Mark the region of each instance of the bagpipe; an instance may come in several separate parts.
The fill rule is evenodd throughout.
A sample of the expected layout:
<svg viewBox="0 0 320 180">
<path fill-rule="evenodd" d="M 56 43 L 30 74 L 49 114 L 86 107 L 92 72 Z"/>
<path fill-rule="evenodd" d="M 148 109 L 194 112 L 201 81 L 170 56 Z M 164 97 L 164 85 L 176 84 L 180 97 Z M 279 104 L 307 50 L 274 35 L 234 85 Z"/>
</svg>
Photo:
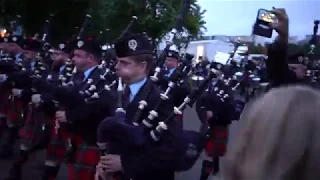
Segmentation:
<svg viewBox="0 0 320 180">
<path fill-rule="evenodd" d="M 118 84 L 117 90 L 118 94 L 123 91 L 122 83 L 121 79 L 117 79 L 114 73 L 114 64 L 107 63 L 106 61 L 102 61 L 103 63 L 98 67 L 100 68 L 104 68 L 105 72 L 101 75 L 99 80 L 94 84 L 91 85 L 86 91 L 82 91 L 80 94 L 84 95 L 85 101 L 86 102 L 90 102 L 94 100 L 99 98 L 104 91 L 109 91 Z M 121 34 L 119 38 L 119 39 L 125 36 L 130 30 L 131 29 L 138 18 L 136 16 L 132 16 L 132 19 Z M 97 91 L 97 85 L 98 87 L 101 83 L 106 82 L 106 79 L 109 84 L 104 83 L 104 84 L 103 88 Z"/>
<path fill-rule="evenodd" d="M 106 142 L 116 142 L 122 145 L 121 149 L 124 151 L 119 153 L 125 153 L 125 151 L 134 147 L 146 147 L 151 145 L 156 142 L 160 141 L 162 134 L 166 132 L 170 128 L 170 124 L 175 119 L 177 115 L 181 115 L 187 105 L 192 105 L 196 100 L 205 90 L 213 78 L 216 77 L 216 70 L 212 69 L 204 81 L 185 98 L 183 103 L 180 106 L 174 107 L 174 111 L 164 120 L 159 122 L 158 118 L 158 112 L 161 106 L 168 98 L 167 94 L 172 86 L 169 86 L 167 91 L 161 95 L 161 101 L 155 106 L 154 110 L 150 111 L 148 117 L 144 119 L 141 124 L 133 120 L 132 124 L 128 124 L 125 119 L 119 119 L 119 115 L 115 117 L 107 118 L 103 121 L 101 123 L 98 129 L 98 145 L 104 153 L 113 145 Z M 183 139 L 180 146 L 183 147 L 183 151 L 180 157 L 177 157 L 176 165 L 175 164 L 176 170 L 185 170 L 191 168 L 194 163 L 201 152 L 206 138 L 206 133 L 199 133 L 191 131 L 183 131 Z M 139 107 L 140 112 L 146 104 L 146 102 L 141 101 Z M 124 117 L 126 115 L 122 113 Z"/>
<path fill-rule="evenodd" d="M 193 105 L 198 96 L 203 92 L 211 81 L 216 75 L 217 71 L 215 69 L 211 69 L 208 75 L 199 87 L 195 89 L 184 99 L 183 103 L 176 107 L 174 107 L 174 112 L 164 120 L 159 122 L 157 117 L 162 105 L 168 100 L 171 90 L 180 79 L 182 75 L 178 72 L 183 72 L 184 67 L 181 65 L 182 70 L 175 71 L 177 74 L 172 74 L 167 90 L 160 95 L 160 102 L 157 102 L 154 108 L 145 119 L 143 119 L 141 125 L 139 122 L 142 112 L 148 104 L 145 100 L 140 101 L 139 104 L 138 109 L 130 123 L 126 123 L 126 115 L 121 104 L 121 98 L 118 99 L 118 108 L 114 117 L 110 117 L 101 122 L 98 129 L 97 136 L 98 141 L 97 143 L 101 150 L 102 154 L 109 153 L 112 148 L 112 142 L 117 142 L 117 144 L 121 144 L 120 155 L 133 147 L 144 147 L 152 145 L 160 140 L 163 133 L 170 128 L 170 124 L 174 121 L 177 115 L 181 115 L 187 105 Z M 183 149 L 180 156 L 174 158 L 178 160 L 174 162 L 177 170 L 190 169 L 203 149 L 203 140 L 207 136 L 200 133 L 188 131 L 183 132 L 183 138 L 181 146 Z M 171 32 L 172 35 L 170 39 L 172 39 L 178 31 L 177 30 L 181 25 L 182 15 L 180 17 L 175 27 Z M 160 72 L 162 62 L 160 62 L 156 69 L 155 74 L 151 77 L 154 81 L 158 81 L 158 76 Z M 190 5 L 188 1 L 184 1 L 181 14 L 185 14 L 188 10 Z M 124 89 L 120 86 L 118 96 L 122 98 L 122 93 L 119 92 Z M 171 42 L 167 42 L 167 50 L 170 48 Z M 148 95 L 148 88 L 145 89 L 143 94 Z M 163 53 L 161 58 L 165 57 L 166 53 Z M 164 58 L 159 60 L 164 61 Z"/>
<path fill-rule="evenodd" d="M 8 80 L 12 84 L 12 88 L 25 89 L 31 89 L 35 91 L 32 87 L 32 85 L 34 80 L 39 78 L 43 78 L 47 72 L 47 68 L 44 62 L 43 61 L 43 57 L 41 53 L 42 52 L 38 52 L 35 58 L 34 65 L 30 65 L 32 64 L 28 61 L 30 60 L 25 59 L 23 55 L 19 57 L 21 58 L 19 59 L 13 59 L 12 62 L 14 66 L 16 71 L 12 72 L 9 77 Z M 12 93 L 8 99 L 10 102 L 14 102 L 15 97 Z M 30 39 L 26 39 L 25 41 L 37 41 L 34 36 L 34 38 Z M 14 35 L 11 40 L 16 41 L 14 38 L 18 39 Z"/>
<path fill-rule="evenodd" d="M 52 75 L 50 73 L 47 77 L 46 80 L 40 79 L 37 80 L 35 84 L 36 88 L 37 89 L 43 92 L 49 91 L 53 93 L 54 98 L 54 102 L 58 108 L 59 104 L 65 106 L 71 106 L 80 102 L 84 102 L 83 98 L 81 97 L 80 93 L 76 87 L 75 86 L 76 76 L 78 72 L 72 60 L 68 59 L 65 64 L 65 68 L 61 74 L 59 74 L 58 79 L 54 79 Z M 88 14 L 87 14 L 79 33 L 76 38 L 79 39 L 82 35 L 85 29 L 89 22 L 88 22 L 91 18 L 92 17 Z M 88 79 L 86 82 L 90 87 L 90 84 L 94 83 L 92 79 Z M 101 70 L 100 66 L 99 67 Z"/>
<path fill-rule="evenodd" d="M 173 43 L 175 39 L 180 37 L 180 36 L 179 32 L 181 31 L 183 23 L 185 17 L 188 12 L 184 12 L 186 11 L 183 9 L 187 7 L 182 7 L 182 10 L 176 23 L 174 28 L 165 36 L 166 44 L 166 46 L 162 52 L 157 60 L 157 64 L 155 70 L 154 69 L 154 74 L 150 77 L 153 82 L 155 82 L 159 81 L 161 77 L 160 76 L 163 69 L 166 58 L 168 55 L 168 53 L 173 46 L 175 44 Z M 184 3 L 184 6 L 187 6 L 188 3 Z"/>
</svg>

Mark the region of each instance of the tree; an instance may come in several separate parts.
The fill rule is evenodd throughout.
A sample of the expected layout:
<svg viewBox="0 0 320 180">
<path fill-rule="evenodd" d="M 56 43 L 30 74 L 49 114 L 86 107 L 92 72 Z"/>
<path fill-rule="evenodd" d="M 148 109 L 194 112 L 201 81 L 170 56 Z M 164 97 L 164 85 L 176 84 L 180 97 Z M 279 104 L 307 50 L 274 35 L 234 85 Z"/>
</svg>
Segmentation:
<svg viewBox="0 0 320 180">
<path fill-rule="evenodd" d="M 265 52 L 265 47 L 263 45 L 259 44 L 257 45 L 251 44 L 248 49 L 248 53 L 251 54 L 264 54 Z"/>
<path fill-rule="evenodd" d="M 75 26 L 79 26 L 82 22 L 85 16 L 85 13 L 90 4 L 89 1 L 69 0 L 46 0 L 42 1 L 24 0 L 5 0 L 5 1 L 2 11 L 6 18 L 1 21 L 3 26 L 8 26 L 8 22 L 14 20 L 17 14 L 21 15 L 21 23 L 27 35 L 31 36 L 37 33 L 43 34 L 43 26 L 46 20 L 52 12 L 55 16 L 52 23 L 52 39 L 64 39 L 70 36 L 75 33 Z"/>
<path fill-rule="evenodd" d="M 162 37 L 172 28 L 177 19 L 181 6 L 181 0 L 146 0 L 142 1 L 134 0 L 110 0 L 106 1 L 100 0 L 100 1 L 95 4 L 100 8 L 94 8 L 97 15 L 102 14 L 101 12 L 104 12 L 104 17 L 102 17 L 105 28 L 113 30 L 109 32 L 109 36 L 112 40 L 118 38 L 120 34 L 124 29 L 130 21 L 132 16 L 138 16 L 137 26 L 133 27 L 132 32 L 145 32 L 149 36 L 152 41 L 154 46 L 157 44 L 158 40 Z M 196 4 L 196 0 L 191 0 L 191 9 L 190 13 L 187 17 L 184 26 L 192 36 L 197 36 L 202 33 L 205 23 L 203 20 L 203 15 L 206 11 L 201 10 L 200 6 Z"/>
<path fill-rule="evenodd" d="M 29 35 L 38 32 L 42 33 L 43 24 L 50 13 L 55 15 L 53 23 L 52 34 L 52 39 L 56 39 L 67 38 L 76 33 L 75 26 L 81 26 L 87 12 L 92 16 L 90 26 L 86 29 L 87 35 L 94 36 L 98 36 L 101 30 L 105 34 L 99 36 L 100 40 L 105 42 L 117 39 L 121 33 L 130 21 L 132 16 L 137 16 L 138 20 L 137 25 L 132 28 L 132 33 L 145 32 L 150 38 L 155 46 L 158 38 L 159 39 L 172 28 L 180 12 L 181 0 L 89 0 L 45 0 L 41 1 L 27 0 L 5 0 L 4 12 L 11 21 L 16 14 L 21 14 L 23 18 L 23 25 L 25 30 Z M 204 28 L 205 23 L 203 19 L 204 10 L 201 10 L 200 6 L 196 4 L 196 0 L 191 0 L 191 4 L 190 13 L 187 17 L 184 25 L 190 34 L 194 36 L 201 35 Z M 20 3 L 20 7 L 15 5 Z M 108 33 L 105 29 L 109 29 Z"/>
</svg>

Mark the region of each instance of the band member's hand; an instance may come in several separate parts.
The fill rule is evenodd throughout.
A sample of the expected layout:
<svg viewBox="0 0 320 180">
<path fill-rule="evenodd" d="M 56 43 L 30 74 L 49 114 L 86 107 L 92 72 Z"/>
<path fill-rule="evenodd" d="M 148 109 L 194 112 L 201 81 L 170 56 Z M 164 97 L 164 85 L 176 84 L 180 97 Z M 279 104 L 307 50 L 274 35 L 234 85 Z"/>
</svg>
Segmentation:
<svg viewBox="0 0 320 180">
<path fill-rule="evenodd" d="M 122 170 L 121 160 L 119 155 L 115 155 L 109 154 L 105 156 L 102 156 L 100 159 L 100 163 L 99 161 L 100 166 L 98 167 L 101 167 L 105 169 L 107 173 L 108 172 L 117 172 Z"/>
<path fill-rule="evenodd" d="M 55 125 L 54 130 L 55 128 L 55 133 L 58 134 L 58 131 L 60 127 L 60 122 L 57 120 L 55 120 Z"/>
<path fill-rule="evenodd" d="M 102 166 L 100 162 L 96 167 L 95 180 L 102 180 L 100 179 L 105 180 L 111 180 L 114 178 L 112 177 L 107 175 L 107 172 L 104 171 Z"/>
<path fill-rule="evenodd" d="M 65 116 L 65 111 L 57 111 L 55 115 L 57 121 L 58 120 L 60 122 L 67 122 L 66 115 Z"/>
<path fill-rule="evenodd" d="M 2 82 L 6 81 L 7 77 L 6 74 L 0 74 L 0 82 Z"/>
<path fill-rule="evenodd" d="M 32 96 L 32 103 L 36 104 L 40 104 L 39 103 L 41 100 L 41 95 L 39 94 L 35 94 L 33 95 Z"/>
<path fill-rule="evenodd" d="M 21 94 L 21 90 L 19 89 L 13 88 L 12 91 L 13 96 L 20 96 Z"/>
<path fill-rule="evenodd" d="M 213 112 L 211 111 L 207 111 L 206 114 L 206 118 L 209 119 L 213 116 Z"/>
<path fill-rule="evenodd" d="M 289 21 L 288 16 L 285 9 L 283 8 L 273 8 L 273 10 L 271 10 L 276 16 L 278 20 L 278 22 L 276 23 L 270 24 L 270 27 L 274 29 L 278 32 L 279 36 L 278 36 L 277 40 L 283 41 L 287 41 L 288 40 L 289 28 Z"/>
</svg>

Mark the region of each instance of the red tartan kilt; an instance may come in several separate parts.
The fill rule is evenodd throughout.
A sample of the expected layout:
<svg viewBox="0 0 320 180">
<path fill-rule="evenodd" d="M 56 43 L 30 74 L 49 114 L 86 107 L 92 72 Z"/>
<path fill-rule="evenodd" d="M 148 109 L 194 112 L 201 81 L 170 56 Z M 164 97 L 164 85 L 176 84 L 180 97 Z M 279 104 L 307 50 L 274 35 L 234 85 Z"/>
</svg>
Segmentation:
<svg viewBox="0 0 320 180">
<path fill-rule="evenodd" d="M 75 163 L 73 164 L 69 164 L 68 167 L 69 175 L 68 180 L 94 180 L 95 171 L 96 169 L 95 168 L 98 163 L 100 159 L 100 151 L 98 147 L 92 146 L 87 146 L 79 145 L 81 146 L 77 146 L 77 150 L 75 154 Z M 76 141 L 80 142 L 78 141 L 82 138 L 80 137 L 75 137 Z"/>
<path fill-rule="evenodd" d="M 20 124 L 22 119 L 21 114 L 23 106 L 22 101 L 21 99 L 14 99 L 14 101 L 13 102 L 8 104 L 8 109 L 7 107 L 6 115 L 7 119 L 11 124 L 18 125 Z"/>
<path fill-rule="evenodd" d="M 228 126 L 224 127 L 223 126 L 219 126 L 217 127 L 213 127 L 212 130 L 212 136 L 208 143 L 207 144 L 205 150 L 208 156 L 213 157 L 222 156 L 224 155 L 226 151 L 226 147 L 228 138 Z"/>
<path fill-rule="evenodd" d="M 58 163 L 62 163 L 65 157 L 66 152 L 66 148 L 67 136 L 68 134 L 64 127 L 59 130 L 59 134 L 56 134 L 55 130 L 56 129 L 52 128 L 51 133 L 51 138 L 47 148 L 47 159 L 50 160 L 54 161 Z"/>
<path fill-rule="evenodd" d="M 36 111 L 33 116 L 32 113 L 29 108 L 27 117 L 23 127 L 20 130 L 19 134 L 22 140 L 25 142 L 33 144 L 37 144 L 42 143 L 47 141 L 50 136 L 54 121 L 53 118 L 46 117 L 43 112 L 38 112 Z"/>
</svg>

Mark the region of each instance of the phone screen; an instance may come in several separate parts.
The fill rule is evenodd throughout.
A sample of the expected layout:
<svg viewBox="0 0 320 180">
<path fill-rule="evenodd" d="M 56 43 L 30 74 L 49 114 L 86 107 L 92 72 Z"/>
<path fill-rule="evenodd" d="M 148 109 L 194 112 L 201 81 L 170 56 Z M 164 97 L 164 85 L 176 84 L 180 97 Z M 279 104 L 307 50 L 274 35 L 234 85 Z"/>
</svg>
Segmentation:
<svg viewBox="0 0 320 180">
<path fill-rule="evenodd" d="M 264 21 L 270 23 L 276 23 L 278 22 L 276 17 L 275 14 L 274 14 L 269 11 L 262 9 L 260 9 L 258 14 L 258 18 L 259 20 Z"/>
</svg>

